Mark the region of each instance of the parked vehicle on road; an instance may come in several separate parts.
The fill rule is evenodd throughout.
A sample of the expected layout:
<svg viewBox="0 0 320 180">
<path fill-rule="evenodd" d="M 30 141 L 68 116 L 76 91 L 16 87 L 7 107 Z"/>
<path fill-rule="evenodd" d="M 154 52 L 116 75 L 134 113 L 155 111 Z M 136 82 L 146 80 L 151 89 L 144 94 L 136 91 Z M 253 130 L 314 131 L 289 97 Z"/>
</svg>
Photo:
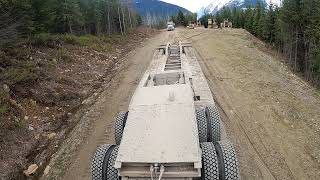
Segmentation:
<svg viewBox="0 0 320 180">
<path fill-rule="evenodd" d="M 172 31 L 175 30 L 175 23 L 171 21 L 170 20 L 167 24 L 167 29 L 168 31 Z"/>
</svg>

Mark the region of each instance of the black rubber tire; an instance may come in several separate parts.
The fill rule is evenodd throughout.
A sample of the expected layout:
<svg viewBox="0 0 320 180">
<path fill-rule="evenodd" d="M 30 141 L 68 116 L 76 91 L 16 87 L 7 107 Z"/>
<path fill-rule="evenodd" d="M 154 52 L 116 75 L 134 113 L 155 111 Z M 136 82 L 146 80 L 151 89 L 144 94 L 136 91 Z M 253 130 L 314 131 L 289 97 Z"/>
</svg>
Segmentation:
<svg viewBox="0 0 320 180">
<path fill-rule="evenodd" d="M 218 159 L 216 152 L 214 144 L 211 142 L 203 142 L 205 143 L 201 143 L 202 157 L 202 173 L 201 180 L 219 180 L 218 160 L 217 157 Z"/>
<path fill-rule="evenodd" d="M 224 164 L 225 173 L 224 177 L 228 180 L 235 180 L 239 179 L 239 174 L 240 174 L 238 161 L 237 159 L 235 150 L 233 146 L 230 142 L 226 141 L 221 141 L 217 143 L 220 145 L 222 151 Z"/>
<path fill-rule="evenodd" d="M 211 105 L 211 106 L 206 107 L 206 114 L 208 126 L 208 138 L 207 142 L 217 142 L 221 140 L 221 126 L 220 128 L 221 120 L 220 115 L 218 110 L 216 106 L 215 105 Z"/>
<path fill-rule="evenodd" d="M 118 180 L 120 179 L 118 174 L 118 170 L 114 168 L 114 165 L 117 157 L 119 146 L 116 146 L 113 150 L 110 157 L 109 158 L 108 164 L 106 168 L 106 180 Z"/>
<path fill-rule="evenodd" d="M 206 110 L 205 108 L 199 107 L 201 108 L 196 108 L 196 116 L 198 129 L 199 141 L 200 143 L 205 142 L 207 142 L 207 134 L 208 136 L 207 127 Z"/>
<path fill-rule="evenodd" d="M 96 151 L 93 158 L 91 167 L 92 175 L 92 180 L 117 180 L 119 179 L 118 175 L 118 171 L 113 167 L 118 151 L 118 146 L 114 145 L 110 145 L 109 144 L 101 146 L 96 150 Z"/>
<path fill-rule="evenodd" d="M 120 112 L 116 115 L 115 120 L 115 141 L 117 145 L 120 145 L 122 137 L 126 122 L 128 114 L 128 112 Z"/>
<path fill-rule="evenodd" d="M 202 157 L 202 172 L 201 179 L 204 180 L 238 180 L 239 178 L 239 171 L 238 162 L 236 156 L 235 150 L 233 146 L 230 142 L 225 141 L 221 141 L 216 143 L 208 142 L 201 143 Z"/>
</svg>

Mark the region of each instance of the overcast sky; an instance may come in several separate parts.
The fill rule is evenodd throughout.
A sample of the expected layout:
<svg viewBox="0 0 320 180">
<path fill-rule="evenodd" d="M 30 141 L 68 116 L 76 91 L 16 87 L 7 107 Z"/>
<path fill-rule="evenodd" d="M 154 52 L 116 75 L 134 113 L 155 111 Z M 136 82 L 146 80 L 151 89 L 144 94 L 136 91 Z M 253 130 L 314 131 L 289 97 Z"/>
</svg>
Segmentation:
<svg viewBox="0 0 320 180">
<path fill-rule="evenodd" d="M 160 0 L 162 1 L 177 5 L 178 5 L 187 9 L 193 12 L 197 12 L 200 8 L 208 4 L 214 0 Z"/>
</svg>

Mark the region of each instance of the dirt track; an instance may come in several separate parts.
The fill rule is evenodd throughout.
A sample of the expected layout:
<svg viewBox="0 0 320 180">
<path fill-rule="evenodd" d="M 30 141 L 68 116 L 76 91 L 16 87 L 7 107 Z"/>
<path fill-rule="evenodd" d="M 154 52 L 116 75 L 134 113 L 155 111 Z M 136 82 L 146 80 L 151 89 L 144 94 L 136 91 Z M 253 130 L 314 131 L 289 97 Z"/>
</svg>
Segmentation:
<svg viewBox="0 0 320 180">
<path fill-rule="evenodd" d="M 223 121 L 230 139 L 235 145 L 239 159 L 242 179 L 320 179 L 320 173 L 320 113 L 320 98 L 319 93 L 290 72 L 281 62 L 261 50 L 259 42 L 254 39 L 242 30 L 215 30 L 201 29 L 189 30 L 179 29 L 173 32 L 163 32 L 155 37 L 146 41 L 142 46 L 131 52 L 123 59 L 125 63 L 115 76 L 112 81 L 99 96 L 98 101 L 94 103 L 64 145 L 56 155 L 50 165 L 51 168 L 48 175 L 42 179 L 59 179 L 64 173 L 64 179 L 90 179 L 90 161 L 96 147 L 104 143 L 113 143 L 113 117 L 118 111 L 126 109 L 139 80 L 147 67 L 152 57 L 154 48 L 159 45 L 168 42 L 176 42 L 180 40 L 186 42 L 192 42 L 199 55 L 199 61 L 208 80 L 210 87 L 219 106 Z"/>
</svg>

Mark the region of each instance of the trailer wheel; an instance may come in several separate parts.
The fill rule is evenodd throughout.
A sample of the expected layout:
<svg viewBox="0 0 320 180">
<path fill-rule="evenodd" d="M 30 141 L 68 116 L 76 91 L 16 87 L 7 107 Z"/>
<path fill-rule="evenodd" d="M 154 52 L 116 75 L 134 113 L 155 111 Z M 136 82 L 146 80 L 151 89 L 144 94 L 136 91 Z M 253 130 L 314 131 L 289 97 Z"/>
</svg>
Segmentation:
<svg viewBox="0 0 320 180">
<path fill-rule="evenodd" d="M 205 142 L 201 144 L 202 156 L 202 173 L 201 180 L 219 180 L 218 160 L 218 159 L 214 144 L 211 142 Z"/>
<path fill-rule="evenodd" d="M 116 115 L 115 120 L 115 141 L 118 146 L 120 143 L 122 138 L 123 132 L 126 122 L 128 114 L 128 112 L 120 112 Z"/>
<path fill-rule="evenodd" d="M 220 124 L 221 120 L 218 109 L 217 108 L 214 104 L 213 106 L 210 106 L 206 107 L 206 113 L 208 124 L 208 142 L 217 142 L 221 140 L 221 133 Z"/>
<path fill-rule="evenodd" d="M 226 141 L 221 141 L 216 144 L 216 149 L 220 148 L 218 147 L 220 146 L 222 153 L 224 164 L 224 175 L 225 179 L 231 180 L 235 180 L 239 179 L 239 173 L 240 175 L 238 161 L 236 155 L 235 150 L 233 146 L 230 142 Z"/>
<path fill-rule="evenodd" d="M 196 111 L 196 116 L 198 129 L 199 139 L 200 143 L 205 142 L 207 142 L 207 134 L 208 136 L 207 129 L 207 125 L 206 112 L 205 108 L 197 108 Z"/>
<path fill-rule="evenodd" d="M 221 142 L 214 143 L 210 142 L 206 142 L 201 144 L 202 154 L 202 174 L 201 179 L 204 180 L 235 180 L 239 179 L 239 170 L 238 163 L 235 152 L 234 148 L 230 142 L 225 142 L 219 141 Z"/>
<path fill-rule="evenodd" d="M 91 170 L 92 168 L 92 180 L 119 180 L 118 171 L 113 166 L 117 156 L 118 150 L 118 146 L 112 145 L 104 145 L 100 147 L 96 150 L 92 162 Z"/>
</svg>

